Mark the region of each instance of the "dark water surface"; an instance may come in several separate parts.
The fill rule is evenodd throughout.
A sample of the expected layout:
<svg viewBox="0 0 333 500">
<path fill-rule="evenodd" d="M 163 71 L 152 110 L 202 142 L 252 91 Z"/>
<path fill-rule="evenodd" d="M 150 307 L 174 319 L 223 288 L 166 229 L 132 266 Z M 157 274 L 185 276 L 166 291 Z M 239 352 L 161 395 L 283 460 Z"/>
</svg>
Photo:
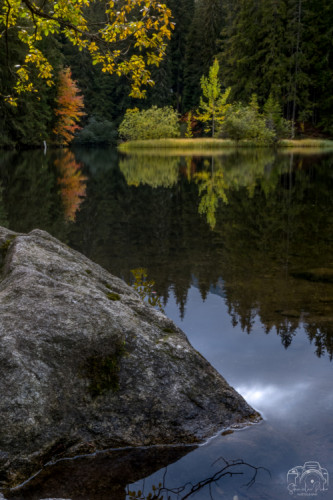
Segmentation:
<svg viewBox="0 0 333 500">
<path fill-rule="evenodd" d="M 265 150 L 225 151 L 212 157 L 173 156 L 160 151 L 120 157 L 112 150 L 80 150 L 71 151 L 0 153 L 0 224 L 16 231 L 27 232 L 36 227 L 44 229 L 127 281 L 133 281 L 132 269 L 145 268 L 165 311 L 187 334 L 191 342 L 215 367 L 265 418 L 261 424 L 216 437 L 198 448 L 171 448 L 116 451 L 59 463 L 46 469 L 21 490 L 11 492 L 11 498 L 35 499 L 53 497 L 91 500 L 145 498 L 159 485 L 175 492 L 162 492 L 163 498 L 184 498 L 194 484 L 195 499 L 287 499 L 294 490 L 293 497 L 333 498 L 333 487 L 328 484 L 329 474 L 333 480 L 333 400 L 332 377 L 333 338 L 333 154 Z M 255 482 L 249 487 L 244 486 L 256 473 Z M 143 494 L 135 496 L 125 492 L 134 490 Z M 232 464 L 237 459 L 249 465 Z M 244 473 L 230 476 L 223 472 Z"/>
</svg>

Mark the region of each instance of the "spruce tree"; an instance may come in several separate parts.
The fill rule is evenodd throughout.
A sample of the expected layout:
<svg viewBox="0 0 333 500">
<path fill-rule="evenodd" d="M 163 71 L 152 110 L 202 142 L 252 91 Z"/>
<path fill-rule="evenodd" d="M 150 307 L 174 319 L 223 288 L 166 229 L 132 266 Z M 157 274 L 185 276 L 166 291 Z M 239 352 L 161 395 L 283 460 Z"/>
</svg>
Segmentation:
<svg viewBox="0 0 333 500">
<path fill-rule="evenodd" d="M 208 74 L 209 68 L 211 66 L 218 51 L 218 42 L 224 19 L 223 12 L 223 0 L 198 0 L 195 4 L 195 10 L 188 37 L 185 60 L 185 73 L 184 105 L 186 110 L 190 109 L 198 105 L 201 92 L 198 75 Z"/>
<path fill-rule="evenodd" d="M 333 41 L 333 4 L 331 0 L 308 0 L 303 4 L 304 18 L 304 26 L 302 50 L 305 52 L 307 64 L 307 72 L 309 79 L 309 101 L 311 105 L 311 116 L 307 115 L 314 125 L 322 127 L 324 131 L 333 134 L 333 59 L 332 55 Z"/>
<path fill-rule="evenodd" d="M 259 104 L 263 105 L 272 93 L 282 106 L 284 115 L 288 119 L 294 121 L 310 121 L 315 124 L 323 124 L 328 131 L 332 122 L 330 118 L 333 104 L 332 79 L 332 41 L 333 5 L 330 0 L 278 0 L 235 0 L 233 8 L 229 10 L 226 25 L 221 34 L 221 49 L 219 59 L 224 69 L 224 82 L 232 87 L 232 99 L 248 101 L 253 92 L 257 93 Z"/>
<path fill-rule="evenodd" d="M 167 5 L 171 9 L 175 25 L 168 48 L 167 59 L 170 70 L 171 82 L 171 86 L 173 97 L 173 104 L 177 111 L 183 114 L 186 110 L 184 106 L 183 97 L 185 82 L 185 77 L 184 73 L 185 69 L 185 57 L 189 31 L 194 14 L 195 4 L 195 0 L 168 0 Z"/>
</svg>

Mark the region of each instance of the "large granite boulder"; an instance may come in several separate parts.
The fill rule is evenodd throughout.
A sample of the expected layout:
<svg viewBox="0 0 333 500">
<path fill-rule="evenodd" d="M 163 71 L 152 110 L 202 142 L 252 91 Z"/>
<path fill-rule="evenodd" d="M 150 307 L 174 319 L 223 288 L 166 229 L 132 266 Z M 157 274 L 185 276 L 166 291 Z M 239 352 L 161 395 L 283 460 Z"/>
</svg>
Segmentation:
<svg viewBox="0 0 333 500">
<path fill-rule="evenodd" d="M 184 333 L 162 313 L 145 304 L 134 290 L 119 279 L 41 230 L 35 230 L 27 235 L 17 234 L 0 227 L 1 272 L 0 289 L 0 481 L 4 484 L 17 484 L 53 458 L 91 452 L 97 449 L 158 444 L 193 443 L 201 441 L 223 428 L 239 422 L 253 421 L 258 415 L 189 343 Z"/>
</svg>

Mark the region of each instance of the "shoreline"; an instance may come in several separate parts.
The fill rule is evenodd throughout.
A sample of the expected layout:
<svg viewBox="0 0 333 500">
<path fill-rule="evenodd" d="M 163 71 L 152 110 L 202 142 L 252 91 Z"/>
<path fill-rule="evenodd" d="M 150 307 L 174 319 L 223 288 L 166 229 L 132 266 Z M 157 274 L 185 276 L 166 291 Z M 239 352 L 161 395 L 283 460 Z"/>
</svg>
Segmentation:
<svg viewBox="0 0 333 500">
<path fill-rule="evenodd" d="M 264 148 L 277 149 L 281 150 L 285 149 L 289 150 L 292 148 L 302 148 L 302 150 L 314 149 L 322 151 L 333 150 L 333 140 L 323 139 L 283 139 L 274 144 L 263 144 L 247 140 L 238 141 L 227 139 L 215 139 L 211 138 L 195 139 L 192 138 L 188 139 L 170 138 L 172 139 L 150 139 L 130 141 L 124 142 L 117 145 L 119 151 L 124 153 L 135 150 L 148 150 L 157 149 L 176 150 L 183 149 L 196 151 L 200 150 L 205 151 L 218 150 L 245 148 Z"/>
</svg>

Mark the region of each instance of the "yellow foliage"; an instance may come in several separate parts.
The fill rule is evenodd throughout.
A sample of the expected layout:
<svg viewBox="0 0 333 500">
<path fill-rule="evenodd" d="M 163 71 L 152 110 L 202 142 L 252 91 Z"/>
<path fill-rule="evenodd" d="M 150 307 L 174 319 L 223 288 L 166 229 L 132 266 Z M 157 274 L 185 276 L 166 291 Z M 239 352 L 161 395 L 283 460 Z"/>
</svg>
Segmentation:
<svg viewBox="0 0 333 500">
<path fill-rule="evenodd" d="M 227 111 L 230 105 L 227 102 L 231 89 L 230 87 L 226 89 L 224 93 L 222 93 L 221 84 L 219 77 L 219 65 L 217 59 L 215 59 L 213 65 L 209 68 L 209 77 L 202 76 L 201 81 L 202 95 L 200 98 L 200 106 L 196 118 L 205 124 L 205 131 L 208 132 L 212 131 L 212 137 L 214 137 L 216 129 L 224 120 Z"/>
<path fill-rule="evenodd" d="M 170 37 L 174 25 L 170 22 L 171 10 L 157 0 L 124 0 L 120 3 L 108 0 L 105 12 L 109 22 L 97 31 L 90 31 L 88 25 L 88 13 L 93 0 L 45 0 L 42 4 L 29 0 L 10 0 L 10 2 L 4 2 L 0 11 L 0 36 L 17 36 L 26 46 L 26 56 L 23 64 L 16 70 L 17 82 L 14 90 L 17 94 L 34 90 L 30 81 L 30 70 L 32 66 L 37 67 L 39 77 L 45 80 L 49 86 L 53 84 L 53 68 L 38 46 L 38 42 L 51 34 L 62 35 L 81 50 L 86 49 L 90 53 L 93 64 L 101 64 L 103 71 L 111 74 L 126 75 L 131 79 L 132 85 L 131 96 L 136 97 L 143 97 L 145 93 L 141 86 L 152 84 L 151 75 L 146 66 L 153 64 L 158 66 L 164 55 L 167 41 Z M 130 46 L 138 48 L 138 54 L 128 57 L 128 50 Z M 14 98 L 6 102 L 15 102 Z M 122 49 L 118 50 L 120 41 Z"/>
</svg>

